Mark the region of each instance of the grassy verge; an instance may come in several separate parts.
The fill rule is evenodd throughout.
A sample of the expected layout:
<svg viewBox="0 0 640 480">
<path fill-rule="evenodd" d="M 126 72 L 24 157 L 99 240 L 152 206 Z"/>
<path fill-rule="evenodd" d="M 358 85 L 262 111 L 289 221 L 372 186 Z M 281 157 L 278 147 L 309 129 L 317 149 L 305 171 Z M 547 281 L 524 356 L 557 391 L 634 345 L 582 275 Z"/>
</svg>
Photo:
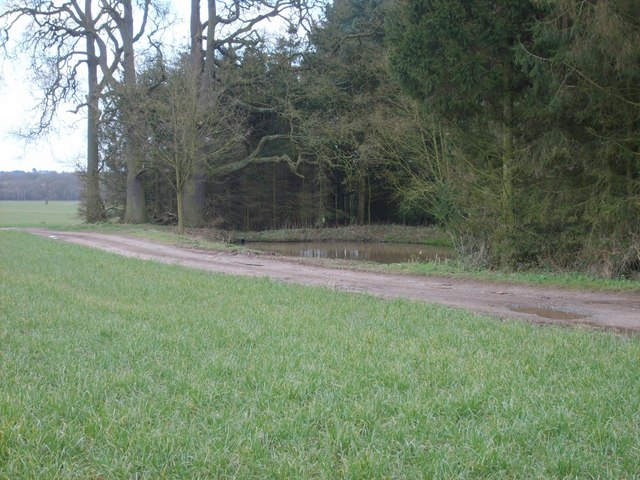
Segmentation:
<svg viewBox="0 0 640 480">
<path fill-rule="evenodd" d="M 604 278 L 578 272 L 526 271 L 511 272 L 505 271 L 474 268 L 455 260 L 448 260 L 439 262 L 394 264 L 385 271 L 418 275 L 430 275 L 473 280 L 497 282 L 514 283 L 547 287 L 557 287 L 569 289 L 574 289 L 612 291 L 640 291 L 640 281 L 633 279 L 619 279 Z M 377 271 L 378 266 L 374 265 L 368 267 Z"/>
<path fill-rule="evenodd" d="M 176 233 L 176 228 L 171 226 L 149 225 L 150 224 L 132 225 L 113 223 L 103 223 L 99 224 L 86 224 L 78 226 L 64 227 L 60 230 L 75 231 L 85 231 L 108 234 L 117 234 L 141 238 L 156 242 L 190 248 L 196 248 L 204 250 L 222 250 L 231 251 L 244 250 L 241 246 L 231 243 L 230 234 L 224 230 L 202 229 L 188 229 L 187 233 L 183 235 Z"/>
<path fill-rule="evenodd" d="M 416 227 L 397 225 L 370 225 L 368 226 L 352 226 L 333 228 L 314 228 L 273 230 L 258 232 L 244 232 L 240 234 L 234 234 L 234 238 L 241 236 L 249 241 L 284 242 L 327 241 L 365 242 L 413 243 L 440 246 L 451 246 L 451 239 L 442 229 L 435 227 Z"/>
<path fill-rule="evenodd" d="M 522 478 L 633 478 L 640 463 L 640 378 L 637 374 L 640 339 L 578 329 L 563 329 L 497 321 L 476 315 L 404 301 L 389 302 L 365 296 L 286 285 L 263 280 L 228 277 L 124 258 L 17 232 L 0 232 L 1 258 L 0 315 L 0 478 L 460 478 L 483 477 Z"/>
</svg>

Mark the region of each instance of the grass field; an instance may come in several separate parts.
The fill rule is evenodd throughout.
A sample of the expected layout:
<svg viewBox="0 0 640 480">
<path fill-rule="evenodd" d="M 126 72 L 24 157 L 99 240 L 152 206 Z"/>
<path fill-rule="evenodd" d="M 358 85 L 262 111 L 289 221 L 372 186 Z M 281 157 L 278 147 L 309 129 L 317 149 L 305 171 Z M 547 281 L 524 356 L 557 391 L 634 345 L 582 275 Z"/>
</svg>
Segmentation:
<svg viewBox="0 0 640 480">
<path fill-rule="evenodd" d="M 229 277 L 121 257 L 7 230 L 0 237 L 0 478 L 634 478 L 640 475 L 640 339 L 580 329 L 541 327 L 515 322 L 503 322 L 463 312 L 404 301 L 386 301 L 366 296 L 280 284 L 265 280 Z"/>
<path fill-rule="evenodd" d="M 52 228 L 61 226 L 78 224 L 82 221 L 77 213 L 79 202 L 67 201 L 51 201 L 47 204 L 43 201 L 0 201 L 0 227 L 23 227 L 32 226 Z"/>
</svg>

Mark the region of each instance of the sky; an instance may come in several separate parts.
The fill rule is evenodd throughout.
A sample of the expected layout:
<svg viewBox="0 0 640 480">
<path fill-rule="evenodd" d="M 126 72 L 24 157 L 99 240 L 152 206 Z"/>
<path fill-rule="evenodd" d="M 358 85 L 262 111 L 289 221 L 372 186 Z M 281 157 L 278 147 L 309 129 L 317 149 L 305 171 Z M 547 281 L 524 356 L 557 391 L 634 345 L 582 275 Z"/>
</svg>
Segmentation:
<svg viewBox="0 0 640 480">
<path fill-rule="evenodd" d="M 41 94 L 38 90 L 30 87 L 29 67 L 27 55 L 20 59 L 8 59 L 0 57 L 0 171 L 31 171 L 35 169 L 39 171 L 74 171 L 78 163 L 82 164 L 86 156 L 86 113 L 83 109 L 77 114 L 69 113 L 74 106 L 68 105 L 60 109 L 54 123 L 53 128 L 45 137 L 35 141 L 28 142 L 15 133 L 37 124 L 39 117 L 37 107 Z M 172 0 L 174 11 L 181 23 L 180 31 L 185 33 L 182 38 L 175 38 L 168 41 L 186 44 L 188 32 L 186 20 L 188 16 L 188 3 L 184 0 Z"/>
</svg>

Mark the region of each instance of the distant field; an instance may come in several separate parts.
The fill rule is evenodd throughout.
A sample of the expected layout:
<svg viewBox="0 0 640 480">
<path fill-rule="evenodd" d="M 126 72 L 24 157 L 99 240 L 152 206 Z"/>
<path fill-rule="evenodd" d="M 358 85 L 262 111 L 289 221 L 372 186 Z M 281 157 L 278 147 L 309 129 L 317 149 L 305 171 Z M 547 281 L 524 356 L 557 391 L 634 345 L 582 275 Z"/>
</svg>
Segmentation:
<svg viewBox="0 0 640 480">
<path fill-rule="evenodd" d="M 77 201 L 51 201 L 47 204 L 43 201 L 0 201 L 0 227 L 48 226 L 47 227 L 64 225 L 77 224 L 82 222 L 77 213 L 79 204 Z"/>
</svg>

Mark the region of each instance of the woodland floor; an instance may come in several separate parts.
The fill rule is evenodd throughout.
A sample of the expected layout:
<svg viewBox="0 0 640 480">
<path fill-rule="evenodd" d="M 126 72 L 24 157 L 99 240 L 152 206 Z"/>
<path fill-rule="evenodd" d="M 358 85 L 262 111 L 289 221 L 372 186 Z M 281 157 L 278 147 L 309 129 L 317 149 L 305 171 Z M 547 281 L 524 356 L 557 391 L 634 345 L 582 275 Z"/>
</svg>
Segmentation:
<svg viewBox="0 0 640 480">
<path fill-rule="evenodd" d="M 386 298 L 406 298 L 465 309 L 502 318 L 519 319 L 536 323 L 578 325 L 632 333 L 640 333 L 640 296 L 636 293 L 579 291 L 457 279 L 380 273 L 335 268 L 301 259 L 241 252 L 205 251 L 157 243 L 129 236 L 88 232 L 62 232 L 32 228 L 27 231 L 59 241 L 65 241 L 136 258 L 161 262 L 226 274 L 268 278 L 284 282 L 326 287 L 348 291 L 366 293 Z"/>
</svg>

